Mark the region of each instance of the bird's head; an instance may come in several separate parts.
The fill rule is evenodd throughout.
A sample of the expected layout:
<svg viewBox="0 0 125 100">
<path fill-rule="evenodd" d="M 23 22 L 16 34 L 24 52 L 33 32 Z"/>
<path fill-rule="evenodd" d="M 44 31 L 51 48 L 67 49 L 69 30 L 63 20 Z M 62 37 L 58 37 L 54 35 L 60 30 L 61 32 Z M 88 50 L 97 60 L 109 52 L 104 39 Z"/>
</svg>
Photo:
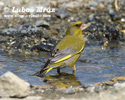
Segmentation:
<svg viewBox="0 0 125 100">
<path fill-rule="evenodd" d="M 81 22 L 77 22 L 73 24 L 68 28 L 68 29 L 66 33 L 68 35 L 72 35 L 81 36 L 82 35 L 82 31 L 89 27 L 89 25 L 88 24 L 84 24 Z"/>
</svg>

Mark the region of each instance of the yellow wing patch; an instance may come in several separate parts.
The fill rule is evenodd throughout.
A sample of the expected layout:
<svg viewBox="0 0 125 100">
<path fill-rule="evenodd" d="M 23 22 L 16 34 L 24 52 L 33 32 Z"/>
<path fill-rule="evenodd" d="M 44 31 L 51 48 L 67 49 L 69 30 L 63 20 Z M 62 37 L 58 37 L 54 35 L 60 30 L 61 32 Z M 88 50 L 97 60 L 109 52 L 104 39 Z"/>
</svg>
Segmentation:
<svg viewBox="0 0 125 100">
<path fill-rule="evenodd" d="M 63 61 L 71 57 L 71 54 L 55 62 L 56 63 Z"/>
<path fill-rule="evenodd" d="M 44 73 L 48 73 L 52 68 L 50 68 Z"/>
</svg>

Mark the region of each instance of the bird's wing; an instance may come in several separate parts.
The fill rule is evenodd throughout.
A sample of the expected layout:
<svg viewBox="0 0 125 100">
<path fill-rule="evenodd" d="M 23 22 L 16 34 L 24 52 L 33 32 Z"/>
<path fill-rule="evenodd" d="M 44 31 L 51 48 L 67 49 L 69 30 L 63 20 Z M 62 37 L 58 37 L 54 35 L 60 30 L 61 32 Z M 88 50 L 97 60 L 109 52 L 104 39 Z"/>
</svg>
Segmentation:
<svg viewBox="0 0 125 100">
<path fill-rule="evenodd" d="M 68 59 L 73 56 L 79 53 L 83 50 L 85 43 L 84 41 L 80 39 L 69 35 L 70 36 L 67 36 L 61 40 L 54 50 L 52 54 L 52 57 L 50 59 L 50 63 L 48 64 L 51 64 L 61 62 L 67 59 Z"/>
</svg>

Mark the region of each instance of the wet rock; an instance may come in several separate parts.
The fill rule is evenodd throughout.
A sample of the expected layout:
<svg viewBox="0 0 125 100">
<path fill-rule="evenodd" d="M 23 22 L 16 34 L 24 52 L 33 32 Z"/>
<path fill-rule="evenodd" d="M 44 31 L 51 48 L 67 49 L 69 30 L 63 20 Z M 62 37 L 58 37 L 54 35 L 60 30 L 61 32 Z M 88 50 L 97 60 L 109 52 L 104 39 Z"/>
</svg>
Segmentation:
<svg viewBox="0 0 125 100">
<path fill-rule="evenodd" d="M 34 28 L 34 26 L 30 24 L 24 24 L 26 25 L 21 25 L 18 30 L 18 31 L 25 30 L 29 28 Z"/>
<path fill-rule="evenodd" d="M 18 30 L 14 28 L 12 28 L 3 30 L 2 31 L 0 34 L 4 36 L 15 36 L 13 35 L 17 34 Z"/>
<path fill-rule="evenodd" d="M 56 44 L 56 40 L 50 38 L 46 40 L 41 41 L 43 42 L 38 45 L 33 46 L 31 49 L 31 51 L 36 52 L 42 51 L 51 52 L 54 48 L 54 47 Z"/>
<path fill-rule="evenodd" d="M 106 26 L 106 30 L 107 29 L 105 33 L 106 34 L 103 34 L 109 41 L 116 40 L 120 38 L 121 33 L 118 29 L 113 26 Z"/>
<path fill-rule="evenodd" d="M 0 77 L 0 97 L 19 97 L 20 98 L 25 97 L 29 95 L 30 85 L 30 84 L 21 79 L 15 75 L 11 72 L 8 72 L 4 74 Z"/>
<path fill-rule="evenodd" d="M 28 36 L 32 35 L 36 33 L 36 34 L 40 32 L 40 29 L 32 25 L 28 24 L 20 26 L 18 30 L 18 34 L 16 36 L 20 37 L 24 36 Z"/>
<path fill-rule="evenodd" d="M 67 18 L 68 16 L 69 18 L 69 12 L 65 9 L 67 8 L 62 7 L 60 8 L 59 8 L 55 15 L 60 18 L 63 19 Z"/>
<path fill-rule="evenodd" d="M 18 28 L 12 28 L 3 30 L 0 34 L 4 36 L 13 36 L 11 37 L 15 36 L 20 37 L 25 36 L 29 36 L 36 33 L 40 33 L 40 29 L 32 25 L 28 24 L 26 25 L 22 25 Z"/>
<path fill-rule="evenodd" d="M 34 24 L 38 27 L 42 26 L 45 27 L 49 27 L 49 23 L 44 20 L 40 20 L 38 21 Z"/>
<path fill-rule="evenodd" d="M 40 33 L 41 31 L 41 37 L 47 39 L 51 37 L 52 36 L 51 31 L 45 28 L 39 28 L 41 29 Z"/>
<path fill-rule="evenodd" d="M 62 93 L 67 94 L 74 94 L 75 92 L 75 88 L 71 87 L 72 88 L 68 88 L 63 91 L 62 92 Z"/>
<path fill-rule="evenodd" d="M 31 49 L 31 51 L 38 51 L 36 52 L 41 51 L 51 52 L 53 49 L 53 47 L 49 45 L 40 44 L 40 45 L 33 46 Z"/>
</svg>

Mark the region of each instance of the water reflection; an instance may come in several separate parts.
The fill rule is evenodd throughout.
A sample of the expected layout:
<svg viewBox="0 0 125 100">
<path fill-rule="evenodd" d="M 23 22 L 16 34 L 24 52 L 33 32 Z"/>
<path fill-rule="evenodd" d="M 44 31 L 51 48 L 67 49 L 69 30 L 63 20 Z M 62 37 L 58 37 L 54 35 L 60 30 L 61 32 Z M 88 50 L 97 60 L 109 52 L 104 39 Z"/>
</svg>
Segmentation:
<svg viewBox="0 0 125 100">
<path fill-rule="evenodd" d="M 44 82 L 51 84 L 50 85 L 64 87 L 76 86 L 80 86 L 81 85 L 80 81 L 77 80 L 77 76 L 76 78 L 74 74 L 65 73 L 61 73 L 59 76 L 58 74 L 47 76 L 45 77 Z"/>
</svg>

